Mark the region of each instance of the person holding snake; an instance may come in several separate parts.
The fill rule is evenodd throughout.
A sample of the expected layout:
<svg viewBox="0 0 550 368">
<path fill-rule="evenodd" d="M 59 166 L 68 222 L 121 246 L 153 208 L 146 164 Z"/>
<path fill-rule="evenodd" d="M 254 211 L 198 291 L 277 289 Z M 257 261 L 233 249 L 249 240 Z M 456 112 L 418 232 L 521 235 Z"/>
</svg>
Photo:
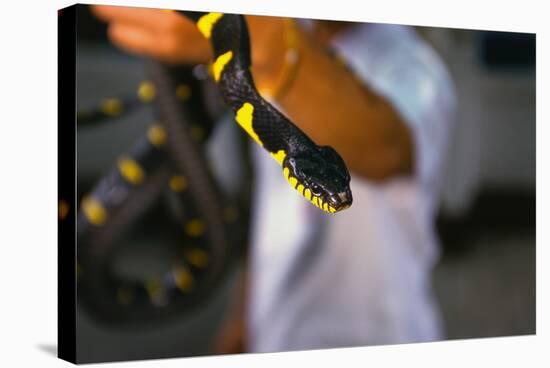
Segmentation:
<svg viewBox="0 0 550 368">
<path fill-rule="evenodd" d="M 250 257 L 235 308 L 218 340 L 217 352 L 261 352 L 434 340 L 442 338 L 437 313 L 430 291 L 430 272 L 437 257 L 437 244 L 432 228 L 443 159 L 454 106 L 452 83 L 441 60 L 412 30 L 400 26 L 300 20 L 273 17 L 245 16 L 250 38 L 251 66 L 239 59 L 233 49 L 223 52 L 216 48 L 216 39 L 223 39 L 224 13 L 205 13 L 194 20 L 172 11 L 93 5 L 94 14 L 109 24 L 109 36 L 115 44 L 130 52 L 154 58 L 170 64 L 211 63 L 213 76 L 218 83 L 234 85 L 227 70 L 241 66 L 240 72 L 247 73 L 248 66 L 257 91 L 293 121 L 276 127 L 282 135 L 297 137 L 291 144 L 281 144 L 253 121 L 271 109 L 259 96 L 250 101 L 234 90 L 228 99 L 232 101 L 236 121 L 255 141 L 253 151 L 257 172 Z M 307 171 L 320 161 L 334 163 L 317 176 Z M 336 177 L 328 185 L 322 185 L 325 176 Z M 273 163 L 273 158 L 283 167 L 283 176 Z M 300 197 L 304 197 L 324 211 L 316 209 Z M 289 189 L 283 179 L 289 181 L 295 190 Z"/>
</svg>

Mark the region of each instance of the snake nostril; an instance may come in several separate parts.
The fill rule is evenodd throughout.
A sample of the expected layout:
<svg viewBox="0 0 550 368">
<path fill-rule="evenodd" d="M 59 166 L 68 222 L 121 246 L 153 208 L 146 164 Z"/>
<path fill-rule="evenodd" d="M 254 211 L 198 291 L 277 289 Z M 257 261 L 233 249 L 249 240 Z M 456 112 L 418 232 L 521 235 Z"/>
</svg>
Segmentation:
<svg viewBox="0 0 550 368">
<path fill-rule="evenodd" d="M 350 194 L 347 190 L 346 192 L 341 192 L 337 194 L 338 197 L 341 203 L 348 203 L 351 199 L 351 192 Z"/>
</svg>

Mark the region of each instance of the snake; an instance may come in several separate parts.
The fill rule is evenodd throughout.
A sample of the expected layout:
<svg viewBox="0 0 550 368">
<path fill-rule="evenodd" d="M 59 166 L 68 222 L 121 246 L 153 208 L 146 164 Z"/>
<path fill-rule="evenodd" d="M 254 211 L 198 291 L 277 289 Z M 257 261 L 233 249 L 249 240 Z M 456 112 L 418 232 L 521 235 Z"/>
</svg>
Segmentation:
<svg viewBox="0 0 550 368">
<path fill-rule="evenodd" d="M 228 267 L 234 244 L 247 240 L 240 222 L 228 215 L 243 210 L 224 198 L 207 168 L 200 145 L 210 136 L 212 123 L 202 123 L 206 130 L 199 136 L 193 133 L 197 126 L 189 122 L 204 118 L 204 109 L 199 99 L 180 98 L 189 95 L 193 83 L 188 70 L 174 77 L 174 69 L 152 60 L 148 65 L 151 81 L 140 85 L 137 95 L 141 102 L 153 102 L 162 123 L 154 123 L 128 154 L 122 156 L 111 170 L 82 201 L 78 219 L 79 261 L 81 298 L 87 310 L 110 321 L 134 323 L 139 320 L 167 319 L 206 298 Z M 245 18 L 237 14 L 177 11 L 194 22 L 201 33 L 211 43 L 214 57 L 209 70 L 224 103 L 231 110 L 237 124 L 281 166 L 285 179 L 302 196 L 325 213 L 336 213 L 351 206 L 350 174 L 341 156 L 331 146 L 319 146 L 284 115 L 260 95 L 255 86 L 251 71 L 250 41 Z M 167 188 L 180 208 L 179 221 L 185 223 L 185 238 L 205 243 L 202 247 L 195 245 L 187 249 L 184 263 L 178 265 L 162 276 L 142 281 L 122 281 L 109 271 L 109 256 L 121 232 L 151 205 L 153 199 Z M 107 99 L 98 112 L 79 113 L 79 121 L 93 125 L 103 118 L 121 114 L 121 100 Z M 136 98 L 124 100 L 127 106 L 137 106 Z M 182 74 L 185 83 L 177 83 Z M 182 93 L 182 85 L 187 87 L 186 93 Z"/>
<path fill-rule="evenodd" d="M 246 22 L 242 15 L 213 12 L 205 13 L 199 12 L 177 11 L 195 22 L 202 35 L 211 42 L 214 56 L 212 67 L 213 77 L 220 89 L 223 99 L 235 114 L 235 120 L 255 142 L 266 150 L 282 168 L 284 176 L 293 188 L 314 205 L 325 212 L 334 213 L 350 207 L 352 203 L 352 196 L 350 186 L 350 175 L 344 161 L 334 148 L 327 146 L 319 146 L 285 116 L 262 97 L 255 87 L 251 71 L 250 42 Z"/>
</svg>

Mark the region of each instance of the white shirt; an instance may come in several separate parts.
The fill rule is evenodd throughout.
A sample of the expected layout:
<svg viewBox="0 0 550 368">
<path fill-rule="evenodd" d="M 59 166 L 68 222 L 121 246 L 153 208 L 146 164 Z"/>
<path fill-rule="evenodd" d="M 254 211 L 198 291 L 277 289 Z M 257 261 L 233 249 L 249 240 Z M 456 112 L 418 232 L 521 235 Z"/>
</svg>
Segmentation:
<svg viewBox="0 0 550 368">
<path fill-rule="evenodd" d="M 393 178 L 379 185 L 352 174 L 351 186 L 354 200 L 352 208 L 336 214 L 324 214 L 304 199 L 285 182 L 281 169 L 263 149 L 254 144 L 254 154 L 257 177 L 252 220 L 253 224 L 248 324 L 249 347 L 251 352 L 266 352 L 425 341 L 441 339 L 442 335 L 437 311 L 431 293 L 430 274 L 438 255 L 438 246 L 433 227 L 434 211 L 437 205 L 442 163 L 455 104 L 453 86 L 444 66 L 432 49 L 409 28 L 403 26 L 379 24 L 359 24 L 334 40 L 333 45 L 359 75 L 368 87 L 386 97 L 400 113 L 412 132 L 415 146 L 415 171 L 413 176 Z"/>
</svg>

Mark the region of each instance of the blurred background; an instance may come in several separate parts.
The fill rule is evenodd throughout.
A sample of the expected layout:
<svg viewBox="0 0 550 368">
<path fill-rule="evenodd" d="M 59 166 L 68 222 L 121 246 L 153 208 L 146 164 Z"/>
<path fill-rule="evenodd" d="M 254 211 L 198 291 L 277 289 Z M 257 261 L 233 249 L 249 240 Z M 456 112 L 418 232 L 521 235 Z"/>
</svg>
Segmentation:
<svg viewBox="0 0 550 368">
<path fill-rule="evenodd" d="M 442 258 L 434 272 L 433 283 L 442 311 L 447 339 L 456 339 L 534 334 L 535 326 L 535 35 L 528 34 L 417 27 L 417 31 L 432 44 L 446 62 L 455 83 L 459 104 L 457 122 L 451 136 L 452 143 L 448 157 L 447 170 L 437 226 L 442 245 Z M 192 316 L 155 329 L 132 331 L 109 329 L 97 324 L 84 313 L 77 313 L 77 354 L 81 362 L 176 357 L 208 354 L 212 343 L 227 309 L 231 290 L 239 270 L 234 269 L 214 297 Z M 104 25 L 95 20 L 85 6 L 78 6 L 77 75 L 77 107 L 85 107 L 98 103 L 98 97 L 116 96 L 133 90 L 145 78 L 143 60 L 124 53 L 108 43 Z M 113 122 L 94 129 L 79 129 L 78 134 L 78 187 L 87 188 L 114 162 L 119 154 L 130 147 L 145 131 L 154 118 L 151 109 L 143 106 Z M 155 233 L 161 233 L 170 222 L 163 220 L 163 212 L 155 209 L 140 222 L 153 230 L 133 234 L 125 240 L 137 249 L 149 249 Z M 159 252 L 152 260 L 162 263 L 163 253 Z M 142 264 L 129 262 L 126 267 L 143 267 Z"/>
</svg>

